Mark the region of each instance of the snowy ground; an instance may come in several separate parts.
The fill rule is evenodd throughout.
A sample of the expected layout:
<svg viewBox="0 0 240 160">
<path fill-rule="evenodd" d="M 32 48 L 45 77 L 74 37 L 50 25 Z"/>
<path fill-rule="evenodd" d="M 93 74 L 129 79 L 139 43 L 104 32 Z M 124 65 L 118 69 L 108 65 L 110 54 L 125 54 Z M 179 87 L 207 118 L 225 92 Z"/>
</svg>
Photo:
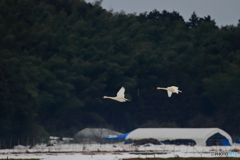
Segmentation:
<svg viewBox="0 0 240 160">
<path fill-rule="evenodd" d="M 180 156 L 178 157 L 215 157 L 220 155 L 213 155 L 213 153 L 227 154 L 233 152 L 233 151 L 239 155 L 234 154 L 234 157 L 240 157 L 240 145 L 235 144 L 232 146 L 215 146 L 209 147 L 193 146 L 189 146 L 165 145 L 152 145 L 152 144 L 140 146 L 134 146 L 130 144 L 126 145 L 122 143 L 117 144 L 62 144 L 49 147 L 44 144 L 40 145 L 37 145 L 30 149 L 24 146 L 15 146 L 14 149 L 4 149 L 0 150 L 0 159 L 7 158 L 36 158 L 44 160 L 83 160 L 81 159 L 88 160 L 119 160 L 125 158 L 142 157 L 140 158 L 153 157 L 161 157 L 163 158 Z M 225 157 L 231 155 L 221 155 Z"/>
</svg>

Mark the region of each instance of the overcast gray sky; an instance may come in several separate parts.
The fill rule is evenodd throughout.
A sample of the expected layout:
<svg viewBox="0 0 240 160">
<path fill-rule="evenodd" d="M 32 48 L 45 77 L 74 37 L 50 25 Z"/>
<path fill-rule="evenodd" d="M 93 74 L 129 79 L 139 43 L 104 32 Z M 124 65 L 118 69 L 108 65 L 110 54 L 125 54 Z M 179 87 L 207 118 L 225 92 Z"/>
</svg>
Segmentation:
<svg viewBox="0 0 240 160">
<path fill-rule="evenodd" d="M 180 15 L 187 21 L 188 21 L 194 10 L 198 17 L 202 17 L 210 15 L 215 21 L 218 26 L 233 25 L 237 25 L 240 18 L 240 0 L 103 0 L 102 7 L 107 10 L 113 9 L 114 12 L 118 12 L 122 10 L 128 13 L 138 13 L 136 14 L 142 13 L 146 11 L 149 12 L 155 9 L 159 11 L 166 10 L 170 12 L 175 11 L 179 12 Z M 84 0 L 87 2 L 93 2 L 96 0 Z"/>
</svg>

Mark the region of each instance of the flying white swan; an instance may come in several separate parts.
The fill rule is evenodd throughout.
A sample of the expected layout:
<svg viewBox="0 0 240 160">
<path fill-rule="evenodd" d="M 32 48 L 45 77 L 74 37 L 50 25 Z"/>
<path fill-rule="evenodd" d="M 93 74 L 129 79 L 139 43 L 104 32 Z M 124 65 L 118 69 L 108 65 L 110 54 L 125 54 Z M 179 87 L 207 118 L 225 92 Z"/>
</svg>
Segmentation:
<svg viewBox="0 0 240 160">
<path fill-rule="evenodd" d="M 170 87 L 165 88 L 157 87 L 157 89 L 162 89 L 167 90 L 168 96 L 169 97 L 171 97 L 172 93 L 177 93 L 178 95 L 178 93 L 183 91 L 178 90 L 178 87 L 174 86 L 172 86 Z"/>
<path fill-rule="evenodd" d="M 124 87 L 120 87 L 122 88 L 117 92 L 117 96 L 115 97 L 111 97 L 105 96 L 102 98 L 107 98 L 111 99 L 121 102 L 131 101 L 123 97 L 126 95 L 124 95 L 125 89 Z"/>
</svg>

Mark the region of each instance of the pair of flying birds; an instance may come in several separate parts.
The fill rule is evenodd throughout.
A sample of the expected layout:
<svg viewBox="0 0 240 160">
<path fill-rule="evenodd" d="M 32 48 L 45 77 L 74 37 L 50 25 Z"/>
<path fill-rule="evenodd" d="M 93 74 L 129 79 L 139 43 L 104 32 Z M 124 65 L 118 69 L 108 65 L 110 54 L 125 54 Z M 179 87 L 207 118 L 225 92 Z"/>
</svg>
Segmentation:
<svg viewBox="0 0 240 160">
<path fill-rule="evenodd" d="M 124 86 L 123 88 L 122 86 L 121 89 L 117 92 L 117 96 L 115 97 L 104 96 L 103 98 L 107 98 L 111 99 L 121 102 L 131 101 L 127 99 L 126 99 L 124 94 L 125 90 Z M 164 88 L 158 87 L 156 88 L 159 89 L 167 90 L 168 96 L 169 97 L 171 97 L 172 93 L 176 93 L 178 94 L 179 92 L 183 92 L 177 89 L 179 88 L 175 86 L 171 86 L 171 87 Z"/>
</svg>

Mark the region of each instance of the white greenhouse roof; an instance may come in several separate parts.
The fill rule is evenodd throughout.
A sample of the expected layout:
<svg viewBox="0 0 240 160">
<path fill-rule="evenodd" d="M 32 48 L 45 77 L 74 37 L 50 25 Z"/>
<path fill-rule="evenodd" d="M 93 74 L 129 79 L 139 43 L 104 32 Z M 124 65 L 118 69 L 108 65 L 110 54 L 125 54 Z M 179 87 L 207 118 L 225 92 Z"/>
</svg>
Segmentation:
<svg viewBox="0 0 240 160">
<path fill-rule="evenodd" d="M 109 137 L 110 135 L 113 136 L 113 135 L 116 136 L 124 134 L 119 132 L 118 132 L 105 128 L 86 128 L 80 131 L 76 134 L 75 135 L 74 137 L 77 138 L 81 138 L 86 137 L 84 138 L 97 137 L 101 138 L 105 137 Z"/>
<path fill-rule="evenodd" d="M 191 139 L 195 141 L 196 143 L 196 145 L 205 146 L 206 146 L 206 142 L 208 138 L 217 133 L 219 133 L 224 136 L 229 140 L 230 144 L 232 144 L 232 139 L 230 135 L 224 131 L 218 128 L 138 128 L 130 133 L 126 138 L 127 139 L 131 139 L 136 140 L 143 139 L 152 138 L 156 139 L 160 141 L 168 140 L 183 139 Z"/>
</svg>

